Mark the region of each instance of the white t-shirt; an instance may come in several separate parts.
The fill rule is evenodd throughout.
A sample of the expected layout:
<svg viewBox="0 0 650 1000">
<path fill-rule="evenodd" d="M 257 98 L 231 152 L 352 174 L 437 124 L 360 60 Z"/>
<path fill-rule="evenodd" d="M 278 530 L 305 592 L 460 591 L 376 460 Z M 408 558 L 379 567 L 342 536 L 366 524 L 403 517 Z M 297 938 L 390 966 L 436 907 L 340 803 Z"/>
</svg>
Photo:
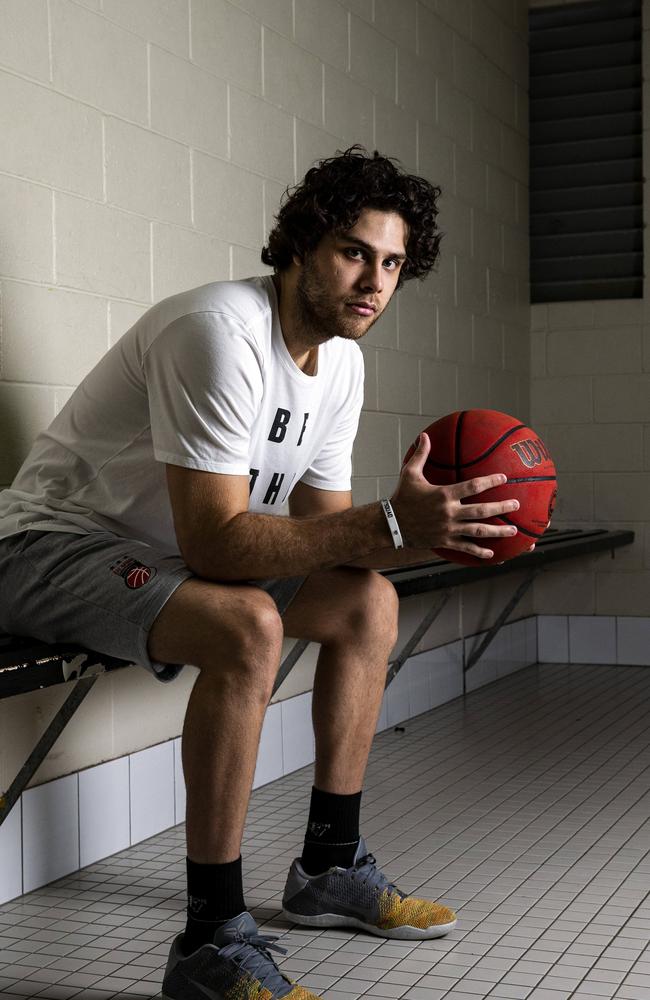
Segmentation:
<svg viewBox="0 0 650 1000">
<path fill-rule="evenodd" d="M 236 282 L 214 282 L 168 298 L 150 308 L 85 377 L 47 430 L 40 433 L 10 488 L 0 492 L 0 539 L 28 528 L 86 533 L 101 529 L 138 539 L 173 554 L 179 553 L 166 481 L 165 463 L 217 473 L 250 476 L 250 512 L 278 513 L 298 480 L 323 490 L 350 490 L 351 454 L 363 399 L 363 358 L 357 343 L 335 337 L 319 347 L 317 373 L 311 377 L 299 369 L 287 350 L 279 322 L 277 296 L 270 275 Z"/>
</svg>

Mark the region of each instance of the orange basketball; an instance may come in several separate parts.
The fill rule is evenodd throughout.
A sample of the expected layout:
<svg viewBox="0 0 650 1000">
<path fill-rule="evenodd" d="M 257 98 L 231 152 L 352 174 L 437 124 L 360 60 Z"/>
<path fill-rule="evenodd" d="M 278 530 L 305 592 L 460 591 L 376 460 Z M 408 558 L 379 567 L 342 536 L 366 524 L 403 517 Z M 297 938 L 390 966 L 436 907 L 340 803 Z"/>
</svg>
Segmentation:
<svg viewBox="0 0 650 1000">
<path fill-rule="evenodd" d="M 463 499 L 466 504 L 517 499 L 520 504 L 520 510 L 487 519 L 485 523 L 514 525 L 519 529 L 515 536 L 480 540 L 472 537 L 472 542 L 494 551 L 493 564 L 514 558 L 542 536 L 551 519 L 557 491 L 555 467 L 547 448 L 536 433 L 516 418 L 498 411 L 480 409 L 453 412 L 424 429 L 431 442 L 431 450 L 423 470 L 425 478 L 434 485 L 447 485 L 501 472 L 509 478 L 506 484 Z M 487 561 L 463 552 L 441 548 L 434 550 L 441 558 L 466 565 L 487 565 Z M 404 462 L 410 460 L 417 442 L 408 449 Z"/>
</svg>

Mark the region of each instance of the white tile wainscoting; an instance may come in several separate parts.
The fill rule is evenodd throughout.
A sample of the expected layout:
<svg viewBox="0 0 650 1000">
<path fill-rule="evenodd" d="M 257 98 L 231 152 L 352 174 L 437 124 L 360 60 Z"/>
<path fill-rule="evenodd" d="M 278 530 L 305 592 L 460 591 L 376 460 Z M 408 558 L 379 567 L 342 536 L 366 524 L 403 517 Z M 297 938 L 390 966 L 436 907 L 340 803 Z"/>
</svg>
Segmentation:
<svg viewBox="0 0 650 1000">
<path fill-rule="evenodd" d="M 184 821 L 185 792 L 181 766 L 180 737 L 26 790 L 0 829 L 0 904 L 124 849 Z M 479 663 L 467 677 L 467 691 L 473 690 L 534 663 L 592 663 L 650 665 L 650 619 L 607 616 L 539 616 L 518 620 L 503 627 Z M 457 698 L 463 694 L 463 660 L 482 639 L 482 633 L 412 656 L 386 691 L 377 728 L 378 733 Z M 255 789 L 314 762 L 314 740 L 311 719 L 311 692 L 269 705 L 264 722 L 254 782 Z"/>
</svg>

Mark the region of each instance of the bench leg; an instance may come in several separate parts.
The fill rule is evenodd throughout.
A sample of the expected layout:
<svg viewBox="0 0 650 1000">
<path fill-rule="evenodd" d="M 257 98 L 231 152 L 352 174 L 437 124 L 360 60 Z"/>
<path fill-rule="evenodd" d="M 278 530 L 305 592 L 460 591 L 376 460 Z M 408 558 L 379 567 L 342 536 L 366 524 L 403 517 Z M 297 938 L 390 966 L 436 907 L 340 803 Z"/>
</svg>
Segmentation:
<svg viewBox="0 0 650 1000">
<path fill-rule="evenodd" d="M 539 567 L 530 571 L 526 578 L 522 582 L 493 625 L 486 634 L 480 644 L 470 655 L 464 665 L 464 679 L 469 670 L 475 665 L 491 643 L 508 617 L 524 595 L 540 571 Z"/>
<path fill-rule="evenodd" d="M 392 661 L 387 673 L 385 688 L 392 682 L 421 639 L 439 615 L 453 593 L 453 589 L 448 589 L 426 614 L 403 647 L 396 659 Z"/>
<path fill-rule="evenodd" d="M 73 690 L 52 720 L 50 724 L 7 791 L 0 795 L 0 827 L 6 818 L 17 800 L 47 755 L 72 716 L 85 698 L 97 679 L 97 675 L 92 675 L 78 680 Z"/>
</svg>

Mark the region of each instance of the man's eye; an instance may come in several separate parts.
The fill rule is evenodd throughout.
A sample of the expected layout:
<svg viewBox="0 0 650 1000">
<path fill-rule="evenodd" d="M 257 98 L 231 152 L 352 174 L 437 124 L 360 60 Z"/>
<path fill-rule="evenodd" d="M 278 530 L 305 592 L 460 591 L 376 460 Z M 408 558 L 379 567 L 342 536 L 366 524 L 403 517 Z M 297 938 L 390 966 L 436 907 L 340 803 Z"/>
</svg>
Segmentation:
<svg viewBox="0 0 650 1000">
<path fill-rule="evenodd" d="M 363 258 L 363 251 L 358 248 L 347 248 L 346 253 L 349 257 L 354 258 L 356 254 Z"/>
<path fill-rule="evenodd" d="M 395 259 L 387 259 L 384 263 L 388 270 L 395 270 L 399 266 L 399 262 Z"/>
</svg>

